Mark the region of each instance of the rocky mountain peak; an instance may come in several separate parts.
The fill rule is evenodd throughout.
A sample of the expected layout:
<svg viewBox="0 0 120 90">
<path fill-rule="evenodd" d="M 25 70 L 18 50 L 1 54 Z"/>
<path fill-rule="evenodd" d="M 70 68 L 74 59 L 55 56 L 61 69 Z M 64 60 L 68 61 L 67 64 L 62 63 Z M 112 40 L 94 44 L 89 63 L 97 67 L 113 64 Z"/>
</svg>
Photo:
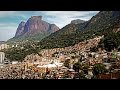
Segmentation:
<svg viewBox="0 0 120 90">
<path fill-rule="evenodd" d="M 26 22 L 22 21 L 21 22 L 18 27 L 16 32 L 15 37 L 17 37 L 21 35 L 22 34 L 23 34 L 25 23 Z"/>
<path fill-rule="evenodd" d="M 32 17 L 28 19 L 35 20 L 42 20 L 42 16 L 30 16 Z"/>
<path fill-rule="evenodd" d="M 52 33 L 59 30 L 59 26 L 58 28 L 55 24 L 51 24 L 43 20 L 42 21 L 42 16 L 31 16 L 27 21 L 26 23 L 22 21 L 19 25 L 16 32 L 15 37 L 22 36 L 34 36 L 41 33 L 43 34 L 44 33 Z"/>
</svg>

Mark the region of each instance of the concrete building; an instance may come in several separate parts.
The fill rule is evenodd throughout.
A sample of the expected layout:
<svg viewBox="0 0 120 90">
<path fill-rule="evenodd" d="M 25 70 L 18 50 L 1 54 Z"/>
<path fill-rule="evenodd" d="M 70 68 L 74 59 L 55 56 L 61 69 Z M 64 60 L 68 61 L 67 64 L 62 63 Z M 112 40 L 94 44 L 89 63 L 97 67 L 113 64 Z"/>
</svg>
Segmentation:
<svg viewBox="0 0 120 90">
<path fill-rule="evenodd" d="M 5 53 L 4 52 L 0 52 L 0 63 L 3 63 L 5 58 Z"/>
<path fill-rule="evenodd" d="M 19 62 L 17 61 L 12 61 L 12 64 L 17 64 Z"/>
<path fill-rule="evenodd" d="M 4 49 L 8 49 L 9 47 L 9 45 L 5 44 L 1 44 L 0 46 L 0 50 Z"/>
</svg>

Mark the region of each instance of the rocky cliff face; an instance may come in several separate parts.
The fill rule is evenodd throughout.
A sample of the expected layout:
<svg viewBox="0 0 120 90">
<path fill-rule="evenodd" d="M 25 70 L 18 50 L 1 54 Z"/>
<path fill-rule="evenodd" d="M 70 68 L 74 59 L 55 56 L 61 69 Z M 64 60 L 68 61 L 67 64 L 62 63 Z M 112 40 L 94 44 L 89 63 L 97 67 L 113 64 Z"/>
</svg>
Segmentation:
<svg viewBox="0 0 120 90">
<path fill-rule="evenodd" d="M 30 17 L 26 23 L 25 22 L 21 22 L 18 27 L 15 37 L 20 36 L 24 36 L 22 35 L 27 36 L 31 36 L 32 35 L 33 36 L 39 33 L 46 33 L 47 32 L 52 33 L 60 29 L 54 24 L 51 24 L 47 22 L 42 20 L 42 16 L 32 16 L 31 19 Z"/>
<path fill-rule="evenodd" d="M 51 34 L 51 33 L 55 33 L 54 32 L 59 30 L 59 26 L 58 28 L 55 24 L 51 24 L 43 20 L 42 21 L 42 16 L 31 16 L 27 21 L 26 23 L 22 21 L 19 25 L 16 32 L 15 36 L 7 41 L 8 42 L 10 43 L 11 41 L 11 43 L 16 42 L 30 40 L 34 41 L 35 40 L 39 41 L 44 38 Z"/>
<path fill-rule="evenodd" d="M 17 37 L 22 35 L 24 30 L 25 22 L 22 21 L 19 25 L 16 32 L 15 37 Z"/>
<path fill-rule="evenodd" d="M 50 24 L 49 27 L 48 31 L 51 33 L 58 31 L 60 29 L 54 24 Z"/>
</svg>

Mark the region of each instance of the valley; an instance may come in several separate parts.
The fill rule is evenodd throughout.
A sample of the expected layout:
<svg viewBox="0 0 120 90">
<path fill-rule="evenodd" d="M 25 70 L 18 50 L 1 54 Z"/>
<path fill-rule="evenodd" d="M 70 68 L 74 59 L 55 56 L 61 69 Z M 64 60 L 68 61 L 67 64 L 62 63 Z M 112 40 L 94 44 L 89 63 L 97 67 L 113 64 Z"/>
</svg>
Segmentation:
<svg viewBox="0 0 120 90">
<path fill-rule="evenodd" d="M 32 16 L 25 22 L 22 21 L 17 28 L 15 36 L 6 42 L 0 44 L 1 58 L 0 78 L 8 79 L 34 79 L 32 78 L 39 79 L 119 79 L 120 77 L 120 22 L 120 11 L 101 11 L 98 13 L 89 20 L 88 21 L 80 20 L 79 19 L 73 20 L 67 25 L 60 29 L 55 24 L 51 24 L 43 20 L 42 21 L 42 16 Z M 3 61 L 3 55 L 5 59 Z"/>
</svg>

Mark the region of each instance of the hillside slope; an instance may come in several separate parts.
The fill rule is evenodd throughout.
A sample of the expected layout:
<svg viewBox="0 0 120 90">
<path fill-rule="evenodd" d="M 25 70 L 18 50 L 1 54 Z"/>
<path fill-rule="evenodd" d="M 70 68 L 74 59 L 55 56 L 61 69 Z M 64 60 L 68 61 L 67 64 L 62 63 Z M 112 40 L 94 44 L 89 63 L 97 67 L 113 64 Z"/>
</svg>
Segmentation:
<svg viewBox="0 0 120 90">
<path fill-rule="evenodd" d="M 95 36 L 99 36 L 103 35 L 108 32 L 109 29 L 115 25 L 120 22 L 120 11 L 100 11 L 100 12 L 91 18 L 90 20 L 83 23 L 77 24 L 70 24 L 64 27 L 58 31 L 41 40 L 40 45 L 40 47 L 44 49 L 45 48 L 56 48 L 70 46 L 74 45 L 84 40 L 94 38 Z"/>
</svg>

